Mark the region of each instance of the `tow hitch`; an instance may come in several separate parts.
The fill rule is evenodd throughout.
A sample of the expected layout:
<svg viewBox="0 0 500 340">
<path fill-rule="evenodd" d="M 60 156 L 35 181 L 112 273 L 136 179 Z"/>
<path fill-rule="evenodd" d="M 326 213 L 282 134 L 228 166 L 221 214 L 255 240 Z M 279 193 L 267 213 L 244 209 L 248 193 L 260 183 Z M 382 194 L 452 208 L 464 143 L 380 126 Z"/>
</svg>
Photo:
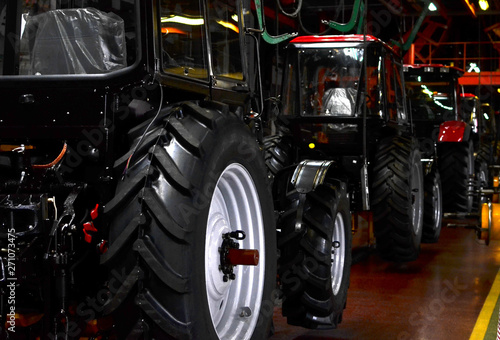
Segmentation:
<svg viewBox="0 0 500 340">
<path fill-rule="evenodd" d="M 220 258 L 220 263 L 219 268 L 223 273 L 223 281 L 234 280 L 235 276 L 233 270 L 236 265 L 242 265 L 257 266 L 259 262 L 259 252 L 255 249 L 239 249 L 240 244 L 234 240 L 241 240 L 245 239 L 246 235 L 244 231 L 238 230 L 233 232 L 222 234 L 223 240 L 221 247 L 219 248 Z"/>
</svg>

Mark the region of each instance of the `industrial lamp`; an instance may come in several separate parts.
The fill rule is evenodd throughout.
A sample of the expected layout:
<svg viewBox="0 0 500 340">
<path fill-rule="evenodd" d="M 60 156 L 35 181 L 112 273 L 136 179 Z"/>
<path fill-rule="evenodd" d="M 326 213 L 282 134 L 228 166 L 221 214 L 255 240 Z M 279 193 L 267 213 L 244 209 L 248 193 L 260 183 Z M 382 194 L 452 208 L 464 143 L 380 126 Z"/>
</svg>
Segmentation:
<svg viewBox="0 0 500 340">
<path fill-rule="evenodd" d="M 486 11 L 489 7 L 488 1 L 486 0 L 479 0 L 479 8 L 480 6 L 481 10 Z"/>
</svg>

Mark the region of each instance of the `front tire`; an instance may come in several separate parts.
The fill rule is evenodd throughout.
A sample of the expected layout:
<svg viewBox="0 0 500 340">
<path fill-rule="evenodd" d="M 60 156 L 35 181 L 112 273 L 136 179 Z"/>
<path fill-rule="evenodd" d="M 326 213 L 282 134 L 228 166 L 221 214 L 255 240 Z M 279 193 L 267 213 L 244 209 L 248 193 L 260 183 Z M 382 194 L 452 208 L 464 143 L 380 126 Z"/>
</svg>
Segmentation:
<svg viewBox="0 0 500 340">
<path fill-rule="evenodd" d="M 279 276 L 283 288 L 284 298 L 282 310 L 289 324 L 309 328 L 335 328 L 342 321 L 342 314 L 345 307 L 350 278 L 351 256 L 351 217 L 349 207 L 349 202 L 344 183 L 337 181 L 321 185 L 312 192 L 301 194 L 294 190 L 288 194 L 289 206 L 280 220 L 281 231 L 278 242 L 281 253 L 279 261 Z"/>
<path fill-rule="evenodd" d="M 374 218 L 374 228 L 377 249 L 383 259 L 396 262 L 406 262 L 416 260 L 419 254 L 422 235 L 423 213 L 423 172 L 417 140 L 397 136 L 383 139 L 379 144 L 373 161 L 371 201 Z"/>
<path fill-rule="evenodd" d="M 242 122 L 228 111 L 227 106 L 210 102 L 184 102 L 166 112 L 165 124 L 157 126 L 144 141 L 154 141 L 145 155 L 136 155 L 125 179 L 119 184 L 116 197 L 105 207 L 105 212 L 112 220 L 110 232 L 110 248 L 101 260 L 126 278 L 105 307 L 105 313 L 115 316 L 118 338 L 197 339 L 263 339 L 269 335 L 272 320 L 276 269 L 275 227 L 271 196 L 267 183 L 266 169 L 261 152 L 253 136 Z M 247 236 L 238 242 L 243 249 L 258 249 L 261 257 L 257 266 L 235 266 L 234 279 L 223 282 L 223 273 L 219 270 L 220 258 L 218 250 L 222 243 L 222 233 L 243 230 Z M 116 164 L 124 164 L 120 159 Z"/>
</svg>

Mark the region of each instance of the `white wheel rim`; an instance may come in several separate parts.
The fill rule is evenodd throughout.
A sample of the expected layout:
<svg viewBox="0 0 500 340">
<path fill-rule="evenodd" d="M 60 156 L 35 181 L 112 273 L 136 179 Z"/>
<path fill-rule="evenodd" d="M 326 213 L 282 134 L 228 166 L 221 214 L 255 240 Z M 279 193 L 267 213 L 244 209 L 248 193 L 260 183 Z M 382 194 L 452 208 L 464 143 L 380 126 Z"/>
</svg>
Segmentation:
<svg viewBox="0 0 500 340">
<path fill-rule="evenodd" d="M 433 190 L 434 212 L 435 230 L 439 229 L 440 226 L 442 222 L 442 205 L 441 188 L 439 182 L 435 181 L 432 190 Z"/>
<path fill-rule="evenodd" d="M 248 171 L 240 164 L 234 163 L 226 167 L 218 181 L 211 202 L 208 215 L 205 249 L 205 277 L 207 298 L 212 322 L 219 339 L 249 339 L 252 335 L 259 317 L 263 291 L 265 271 L 265 250 L 264 227 L 259 197 L 254 183 Z M 257 249 L 259 253 L 259 264 L 255 266 L 234 266 L 235 280 L 223 281 L 223 273 L 219 270 L 220 260 L 219 248 L 222 243 L 222 234 L 238 230 L 243 230 L 247 237 L 243 240 L 238 240 L 241 249 Z"/>
<path fill-rule="evenodd" d="M 473 151 L 472 142 L 469 142 L 468 152 L 467 159 L 468 164 L 467 165 L 468 176 L 467 183 L 468 183 L 467 190 L 468 190 L 467 195 L 467 210 L 469 213 L 474 203 L 474 195 L 473 193 L 475 189 L 473 182 L 474 172 L 474 158 Z"/>
<path fill-rule="evenodd" d="M 341 214 L 337 212 L 337 215 L 335 219 L 334 230 L 332 238 L 332 253 L 331 277 L 333 294 L 336 295 L 339 293 L 341 286 L 343 277 L 343 273 L 345 261 L 345 253 L 346 249 L 345 240 L 345 229 L 344 221 Z M 339 248 L 334 248 L 333 246 L 338 242 Z"/>
<path fill-rule="evenodd" d="M 423 221 L 422 217 L 423 215 L 422 211 L 423 207 L 423 189 L 422 184 L 423 178 L 423 174 L 420 162 L 413 164 L 413 173 L 411 179 L 411 189 L 412 211 L 412 219 L 414 234 L 417 235 L 419 234 L 422 228 Z"/>
</svg>

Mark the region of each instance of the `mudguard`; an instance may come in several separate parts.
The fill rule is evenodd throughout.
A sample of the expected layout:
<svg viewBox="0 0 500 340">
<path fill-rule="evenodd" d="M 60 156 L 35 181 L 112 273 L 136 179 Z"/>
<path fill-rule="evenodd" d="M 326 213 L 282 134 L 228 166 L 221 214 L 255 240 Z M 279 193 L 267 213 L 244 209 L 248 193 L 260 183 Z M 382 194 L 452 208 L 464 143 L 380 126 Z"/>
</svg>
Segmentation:
<svg viewBox="0 0 500 340">
<path fill-rule="evenodd" d="M 439 134 L 438 138 L 438 142 L 460 142 L 469 140 L 470 133 L 471 129 L 470 125 L 463 122 L 457 121 L 447 121 L 440 124 Z"/>
<path fill-rule="evenodd" d="M 307 193 L 315 190 L 315 188 L 323 183 L 327 172 L 329 168 L 333 161 L 302 160 L 297 166 L 292 177 L 291 182 L 299 193 Z"/>
</svg>

